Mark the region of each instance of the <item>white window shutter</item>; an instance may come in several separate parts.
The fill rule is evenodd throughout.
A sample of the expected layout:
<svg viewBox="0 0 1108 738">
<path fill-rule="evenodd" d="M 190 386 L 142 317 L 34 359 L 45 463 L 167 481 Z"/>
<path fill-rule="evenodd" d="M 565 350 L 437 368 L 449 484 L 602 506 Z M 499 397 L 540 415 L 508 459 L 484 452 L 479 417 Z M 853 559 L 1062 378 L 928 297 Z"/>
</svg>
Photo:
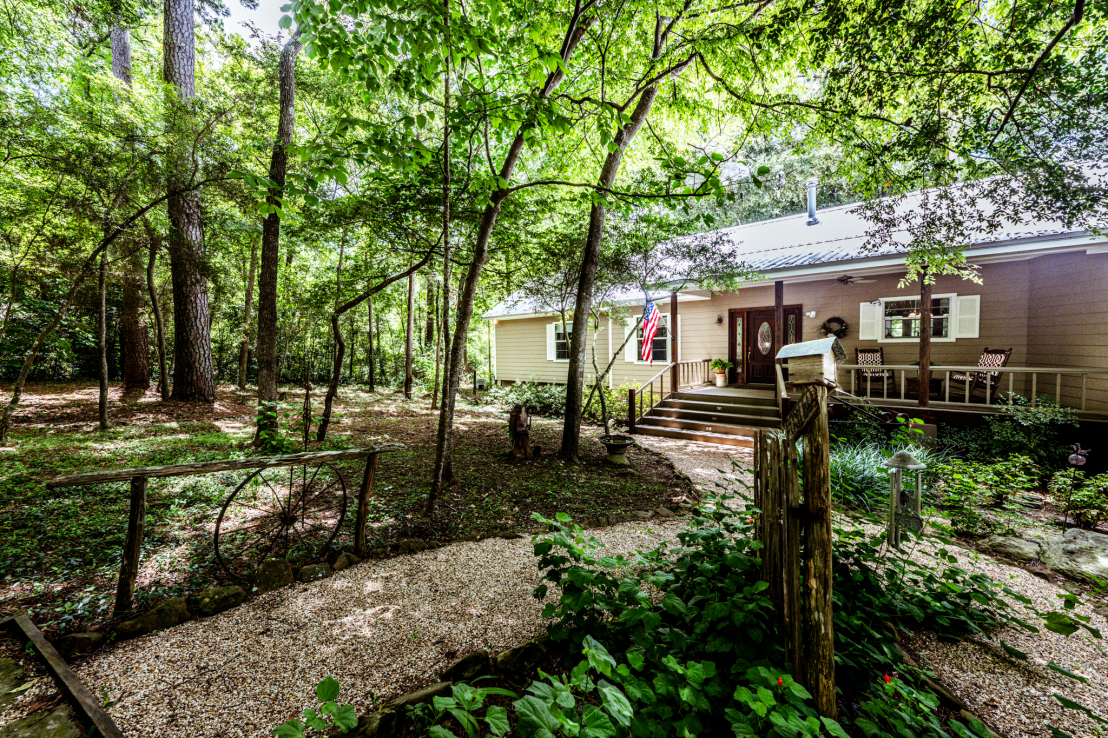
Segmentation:
<svg viewBox="0 0 1108 738">
<path fill-rule="evenodd" d="M 556 339 L 555 332 L 556 324 L 552 323 L 546 325 L 547 332 L 546 334 L 547 342 L 547 360 L 552 361 L 556 360 Z"/>
<path fill-rule="evenodd" d="M 980 295 L 964 295 L 955 298 L 956 308 L 956 320 L 954 328 L 954 338 L 978 338 L 980 323 Z"/>
<path fill-rule="evenodd" d="M 625 348 L 625 356 L 624 360 L 627 362 L 635 362 L 638 357 L 638 348 L 636 335 L 634 335 L 637 325 L 635 321 L 629 320 L 624 332 L 625 337 L 630 334 L 631 336 L 627 342 Z"/>
<path fill-rule="evenodd" d="M 881 306 L 872 304 L 871 302 L 862 302 L 859 306 L 860 313 L 859 316 L 858 340 L 879 340 L 879 329 Z"/>
</svg>

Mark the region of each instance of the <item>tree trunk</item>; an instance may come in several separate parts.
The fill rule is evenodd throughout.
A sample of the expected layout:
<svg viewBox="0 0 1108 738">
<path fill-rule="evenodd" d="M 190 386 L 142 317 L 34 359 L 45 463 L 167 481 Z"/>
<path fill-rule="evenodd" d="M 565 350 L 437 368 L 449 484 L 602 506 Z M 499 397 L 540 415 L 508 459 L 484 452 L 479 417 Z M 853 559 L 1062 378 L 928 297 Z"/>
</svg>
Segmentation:
<svg viewBox="0 0 1108 738">
<path fill-rule="evenodd" d="M 440 323 L 435 339 L 435 371 L 433 387 L 433 392 L 431 405 L 432 409 L 437 409 L 439 404 L 440 384 L 440 371 L 442 363 L 441 359 L 442 353 L 442 343 L 443 325 Z"/>
<path fill-rule="evenodd" d="M 488 244 L 502 203 L 509 193 L 503 189 L 497 189 L 490 196 L 491 202 L 484 208 L 478 227 L 474 246 L 457 311 L 457 316 L 444 377 L 442 402 L 436 442 L 436 455 L 425 513 L 428 517 L 433 516 L 437 499 L 444 481 L 448 481 L 451 467 L 453 419 L 455 401 L 461 375 L 462 363 L 478 280 L 488 259 Z M 596 17 L 583 18 L 575 14 L 571 21 L 562 46 L 562 64 L 546 78 L 545 84 L 537 92 L 536 99 L 540 102 L 546 100 L 564 79 L 566 64 L 590 26 L 596 22 Z M 500 182 L 508 183 L 530 134 L 530 124 L 525 123 L 519 129 L 507 151 L 499 173 Z M 448 287 L 444 285 L 444 293 L 449 294 Z"/>
<path fill-rule="evenodd" d="M 276 403 L 277 399 L 277 289 L 279 262 L 280 218 L 277 212 L 269 212 L 263 224 L 261 259 L 258 280 L 258 319 L 256 345 L 258 368 L 258 398 L 260 407 L 255 445 L 270 445 L 272 437 L 277 431 Z M 295 61 L 302 46 L 298 30 L 283 47 L 278 63 L 279 89 L 279 118 L 277 134 L 271 156 L 269 178 L 282 189 L 285 183 L 288 156 L 286 149 L 291 142 L 295 120 Z M 282 193 L 278 189 L 267 196 L 267 202 L 274 206 Z"/>
<path fill-rule="evenodd" d="M 415 280 L 414 273 L 408 275 L 407 312 L 407 317 L 405 341 L 405 357 L 404 361 L 405 371 L 403 391 L 405 399 L 411 399 L 413 383 L 413 348 L 415 325 Z"/>
<path fill-rule="evenodd" d="M 367 336 L 368 340 L 367 353 L 367 360 L 369 371 L 369 390 L 371 393 L 375 392 L 375 368 L 374 363 L 375 359 L 374 342 L 374 337 L 375 333 L 373 323 L 373 316 L 372 299 L 367 300 Z"/>
<path fill-rule="evenodd" d="M 919 354 L 919 380 L 918 407 L 929 407 L 931 366 L 931 357 L 930 353 L 932 329 L 932 285 L 928 279 L 928 271 L 926 265 L 921 271 L 921 316 Z"/>
<path fill-rule="evenodd" d="M 245 296 L 244 317 L 240 350 L 238 380 L 237 384 L 240 390 L 245 390 L 250 348 L 250 331 L 257 263 L 257 242 L 252 242 L 251 252 Z"/>
<path fill-rule="evenodd" d="M 108 401 L 108 375 L 106 295 L 107 249 L 100 254 L 98 278 L 98 296 L 99 300 L 98 311 L 97 340 L 99 359 L 99 391 L 98 402 L 99 428 L 102 432 L 110 428 L 107 405 Z"/>
<path fill-rule="evenodd" d="M 146 271 L 147 288 L 152 312 L 155 318 L 157 347 L 159 370 L 159 390 L 162 401 L 170 399 L 169 375 L 167 367 L 167 352 L 163 318 L 156 289 L 155 270 L 158 242 L 156 235 L 147 223 L 147 233 L 149 240 L 149 253 Z"/>
<path fill-rule="evenodd" d="M 425 297 L 426 301 L 425 308 L 425 327 L 423 344 L 424 348 L 430 348 L 434 341 L 434 318 L 437 307 L 434 295 L 434 287 L 431 275 L 429 272 L 425 279 Z"/>
<path fill-rule="evenodd" d="M 378 359 L 379 365 L 379 372 L 380 380 L 382 385 L 387 385 L 388 382 L 385 369 L 385 358 L 381 348 L 381 341 L 380 312 L 376 317 L 376 322 L 374 331 L 376 342 L 375 353 Z"/>
<path fill-rule="evenodd" d="M 141 251 L 137 244 L 128 239 L 123 246 L 132 252 L 125 260 L 122 284 L 122 312 L 120 318 L 120 328 L 123 360 L 122 381 L 124 395 L 145 392 L 150 386 L 149 349 L 148 328 L 145 319 L 145 294 L 142 286 L 144 267 Z M 110 40 L 113 76 L 129 88 L 132 82 L 131 50 L 128 29 L 117 24 L 111 27 Z M 124 195 L 124 201 L 130 200 Z"/>
<path fill-rule="evenodd" d="M 559 457 L 562 461 L 572 463 L 576 461 L 580 448 L 580 432 L 583 409 L 583 389 L 586 360 L 586 347 L 588 319 L 591 308 L 605 225 L 606 209 L 602 196 L 591 206 L 589 227 L 583 253 L 576 297 L 567 376 L 566 405 L 561 446 Z M 656 83 L 643 91 L 628 122 L 615 136 L 616 148 L 607 154 L 598 182 L 601 187 L 610 188 L 616 179 L 624 153 L 648 117 L 658 91 Z"/>
<path fill-rule="evenodd" d="M 186 122 L 189 103 L 195 96 L 194 0 L 164 0 L 163 78 L 175 88 L 179 100 L 172 101 L 169 126 L 173 133 L 167 156 L 167 192 L 175 193 L 168 198 L 169 247 L 174 299 L 174 365 L 173 400 L 213 403 L 215 396 L 210 331 L 210 316 L 207 285 L 207 264 L 199 193 L 195 190 L 179 191 L 188 180 L 188 173 L 193 165 L 190 151 L 193 134 Z"/>
</svg>

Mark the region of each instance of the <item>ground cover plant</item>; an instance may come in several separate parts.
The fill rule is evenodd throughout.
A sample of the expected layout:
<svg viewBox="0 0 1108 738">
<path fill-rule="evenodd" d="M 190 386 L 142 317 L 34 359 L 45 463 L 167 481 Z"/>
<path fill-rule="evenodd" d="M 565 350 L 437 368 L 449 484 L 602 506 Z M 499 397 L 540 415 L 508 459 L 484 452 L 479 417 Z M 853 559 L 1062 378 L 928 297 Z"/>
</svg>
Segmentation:
<svg viewBox="0 0 1108 738">
<path fill-rule="evenodd" d="M 47 491 L 43 483 L 50 478 L 75 472 L 241 457 L 256 452 L 244 446 L 252 436 L 253 403 L 237 401 L 233 389 L 222 387 L 213 413 L 197 418 L 184 403 L 163 403 L 152 397 L 112 409 L 118 420 L 108 433 L 95 432 L 95 406 L 86 399 L 96 388 L 33 386 L 16 428 L 17 447 L 0 451 L 0 613 L 26 609 L 40 626 L 52 633 L 102 624 L 109 618 L 127 520 L 128 488 L 123 483 Z M 473 533 L 488 535 L 532 524 L 531 514 L 569 510 L 576 518 L 664 505 L 685 491 L 684 483 L 660 457 L 641 449 L 632 450 L 633 469 L 617 470 L 604 463 L 602 445 L 584 446 L 582 462 L 570 468 L 548 455 L 536 461 L 507 464 L 506 418 L 497 407 L 460 407 L 457 432 L 464 441 L 454 456 L 458 483 L 446 489 L 443 514 L 429 525 L 420 517 L 428 483 L 434 416 L 424 395 L 409 403 L 394 393 L 371 394 L 351 387 L 343 391 L 333 432 L 324 448 L 345 448 L 397 440 L 409 448 L 382 458 L 370 506 L 368 547 L 377 550 L 409 536 L 444 541 Z M 211 529 L 222 500 L 245 473 L 220 474 L 150 481 L 147 528 L 135 601 L 140 609 L 174 596 L 185 596 L 225 579 L 212 554 Z M 560 430 L 553 422 L 537 419 L 532 431 L 537 443 L 553 450 Z M 292 418 L 283 430 L 286 440 L 295 441 L 302 394 L 291 390 L 286 401 Z M 348 515 L 334 547 L 350 547 L 354 516 Z M 351 493 L 361 476 L 357 462 L 343 466 Z"/>
<path fill-rule="evenodd" d="M 535 552 L 546 577 L 535 597 L 551 597 L 543 613 L 552 619 L 550 634 L 567 655 L 566 666 L 508 694 L 486 684 L 454 685 L 454 695 L 412 710 L 413 734 L 441 738 L 482 735 L 555 736 L 882 736 L 989 737 L 982 722 L 950 713 L 925 681 L 933 676 L 905 662 L 896 629 L 929 630 L 948 640 L 985 633 L 1003 625 L 1071 634 L 1081 629 L 1098 638 L 1100 634 L 1072 611 L 1078 601 L 1070 594 L 1057 611 L 1032 610 L 1038 623 L 1023 621 L 1012 604 L 1031 601 L 978 573 L 967 571 L 941 540 L 932 560 L 922 562 L 881 546 L 881 539 L 857 530 L 837 530 L 834 567 L 837 685 L 841 691 L 838 721 L 821 718 L 785 660 L 771 603 L 763 594 L 757 543 L 751 538 L 754 510 L 725 495 L 715 499 L 678 537 L 678 543 L 628 556 L 607 556 L 581 528 L 569 525 L 567 516 L 541 521 L 554 527 L 552 534 L 536 539 Z"/>
</svg>

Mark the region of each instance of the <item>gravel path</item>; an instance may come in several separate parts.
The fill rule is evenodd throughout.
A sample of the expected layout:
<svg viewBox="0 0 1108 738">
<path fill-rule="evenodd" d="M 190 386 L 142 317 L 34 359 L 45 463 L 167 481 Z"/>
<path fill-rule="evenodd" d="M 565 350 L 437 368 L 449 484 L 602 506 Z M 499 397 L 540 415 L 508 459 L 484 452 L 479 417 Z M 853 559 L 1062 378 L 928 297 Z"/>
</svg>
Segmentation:
<svg viewBox="0 0 1108 738">
<path fill-rule="evenodd" d="M 529 537 L 516 540 L 491 539 L 378 561 L 369 561 L 315 583 L 294 585 L 262 596 L 228 612 L 113 646 L 83 661 L 75 670 L 96 695 L 107 689 L 115 703 L 109 711 L 128 737 L 263 736 L 290 717 L 299 717 L 303 708 L 315 705 L 314 686 L 323 676 L 334 676 L 343 688 L 339 700 L 355 705 L 360 713 L 369 709 L 374 695 L 386 698 L 433 681 L 436 673 L 475 649 L 504 650 L 544 631 L 540 602 L 531 597 L 539 576 Z M 614 553 L 646 549 L 674 536 L 684 521 L 656 519 L 589 531 Z"/>
</svg>

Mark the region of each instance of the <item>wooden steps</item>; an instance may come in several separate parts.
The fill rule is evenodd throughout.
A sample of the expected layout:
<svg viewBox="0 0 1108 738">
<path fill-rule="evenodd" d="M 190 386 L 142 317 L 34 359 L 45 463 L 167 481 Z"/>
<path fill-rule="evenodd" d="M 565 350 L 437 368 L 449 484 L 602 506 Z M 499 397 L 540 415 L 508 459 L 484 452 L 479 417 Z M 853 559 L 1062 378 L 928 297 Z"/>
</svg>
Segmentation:
<svg viewBox="0 0 1108 738">
<path fill-rule="evenodd" d="M 755 431 L 759 430 L 780 428 L 780 421 L 776 399 L 772 388 L 729 387 L 682 391 L 670 394 L 636 421 L 635 433 L 740 447 L 753 448 Z"/>
</svg>

